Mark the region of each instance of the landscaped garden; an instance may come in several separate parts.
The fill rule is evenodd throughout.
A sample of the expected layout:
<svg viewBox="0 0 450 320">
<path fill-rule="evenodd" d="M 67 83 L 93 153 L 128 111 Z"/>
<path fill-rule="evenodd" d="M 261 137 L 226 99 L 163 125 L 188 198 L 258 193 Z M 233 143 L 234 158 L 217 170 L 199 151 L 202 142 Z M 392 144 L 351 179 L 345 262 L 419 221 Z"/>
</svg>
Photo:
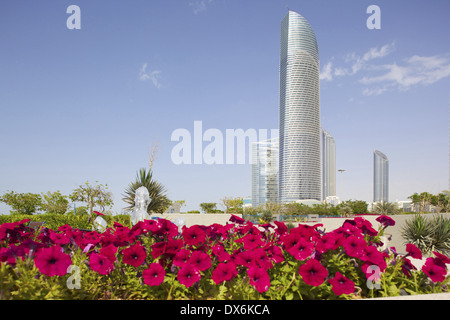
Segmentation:
<svg viewBox="0 0 450 320">
<path fill-rule="evenodd" d="M 29 226 L 30 219 L 2 223 L 0 227 L 0 299 L 63 299 L 67 300 L 114 299 L 242 299 L 246 300 L 263 299 L 279 300 L 306 299 L 352 299 L 447 292 L 448 288 L 447 265 L 450 259 L 437 251 L 430 252 L 421 271 L 415 268 L 410 258 L 421 259 L 422 251 L 412 243 L 406 246 L 407 255 L 400 255 L 392 248 L 381 251 L 384 231 L 396 222 L 387 216 L 381 215 L 376 219 L 382 226 L 376 231 L 370 222 L 361 217 L 348 218 L 340 228 L 325 233 L 319 224 L 309 226 L 301 224 L 289 228 L 282 222 L 255 224 L 233 215 L 228 224 L 220 225 L 181 227 L 166 219 L 146 220 L 131 226 L 125 218 L 120 222 L 109 220 L 108 228 L 103 232 L 89 230 L 75 223 L 56 226 L 55 221 L 33 228 Z"/>
</svg>

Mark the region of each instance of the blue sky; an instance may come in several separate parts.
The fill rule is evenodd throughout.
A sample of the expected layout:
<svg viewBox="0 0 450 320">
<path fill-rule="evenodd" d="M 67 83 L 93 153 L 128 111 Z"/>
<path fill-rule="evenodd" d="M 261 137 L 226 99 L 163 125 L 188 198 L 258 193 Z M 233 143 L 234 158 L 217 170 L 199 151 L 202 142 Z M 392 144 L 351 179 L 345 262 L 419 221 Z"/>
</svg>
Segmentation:
<svg viewBox="0 0 450 320">
<path fill-rule="evenodd" d="M 107 184 L 115 197 L 114 213 L 123 209 L 122 194 L 139 169 L 148 165 L 152 147 L 157 143 L 158 151 L 154 166 L 154 177 L 166 187 L 171 200 L 186 200 L 186 210 L 198 209 L 200 202 L 218 202 L 225 196 L 249 196 L 251 192 L 251 165 L 174 165 L 170 152 L 177 143 L 170 140 L 173 131 L 181 127 L 193 132 L 194 121 L 202 121 L 203 129 L 216 128 L 225 133 L 226 129 L 278 129 L 278 86 L 280 22 L 289 8 L 300 13 L 310 22 L 318 40 L 321 70 L 321 124 L 336 139 L 337 167 L 347 171 L 337 176 L 338 194 L 345 199 L 372 201 L 373 149 L 381 150 L 390 159 L 390 200 L 404 200 L 413 193 L 425 191 L 436 193 L 448 187 L 448 145 L 450 93 L 450 2 L 445 0 L 425 1 L 356 1 L 193 0 L 101 1 L 82 0 L 57 1 L 5 0 L 0 3 L 0 135 L 2 143 L 0 154 L 0 195 L 10 190 L 36 193 L 59 190 L 65 195 L 86 181 Z M 381 30 L 371 30 L 366 27 L 367 7 L 374 4 L 381 8 Z M 81 12 L 81 30 L 69 30 L 66 26 L 69 5 L 79 5 Z M 0 212 L 7 213 L 10 207 L 0 204 Z"/>
</svg>

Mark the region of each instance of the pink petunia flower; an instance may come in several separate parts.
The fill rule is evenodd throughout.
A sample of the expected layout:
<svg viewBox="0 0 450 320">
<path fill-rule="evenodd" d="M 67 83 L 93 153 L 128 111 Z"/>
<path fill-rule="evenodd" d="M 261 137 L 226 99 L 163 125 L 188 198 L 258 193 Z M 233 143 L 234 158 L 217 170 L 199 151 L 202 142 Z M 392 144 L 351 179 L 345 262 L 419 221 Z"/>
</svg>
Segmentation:
<svg viewBox="0 0 450 320">
<path fill-rule="evenodd" d="M 200 244 L 204 242 L 206 238 L 206 233 L 202 228 L 197 225 L 195 225 L 188 228 L 184 228 L 182 232 L 182 235 L 186 244 L 188 245 L 192 245 L 192 246 Z"/>
<path fill-rule="evenodd" d="M 282 235 L 288 232 L 287 227 L 285 223 L 277 221 L 274 221 L 274 224 L 278 227 L 275 230 L 276 233 L 281 236 Z"/>
<path fill-rule="evenodd" d="M 168 238 L 172 238 L 178 235 L 178 226 L 169 220 L 160 218 L 158 219 L 158 223 L 159 225 L 155 228 L 158 230 L 153 233 L 160 235 L 164 235 L 168 237 Z"/>
<path fill-rule="evenodd" d="M 188 263 L 187 263 L 182 266 L 178 272 L 177 277 L 177 278 L 179 282 L 187 287 L 191 287 L 192 285 L 200 280 L 201 276 L 200 271 L 194 266 Z"/>
<path fill-rule="evenodd" d="M 406 250 L 409 256 L 410 256 L 415 259 L 422 259 L 422 254 L 421 250 L 414 245 L 414 244 L 409 243 L 407 244 L 406 245 Z"/>
<path fill-rule="evenodd" d="M 348 256 L 359 258 L 364 252 L 364 250 L 367 246 L 367 245 L 366 241 L 362 238 L 361 238 L 354 236 L 350 236 L 343 241 L 343 246 Z"/>
<path fill-rule="evenodd" d="M 184 249 L 180 249 L 176 254 L 173 259 L 173 265 L 180 267 L 181 267 L 186 263 L 188 262 L 191 252 L 190 250 Z"/>
<path fill-rule="evenodd" d="M 259 267 L 260 267 L 267 270 L 273 267 L 273 265 L 266 252 L 267 251 L 262 248 L 258 248 L 253 251 L 253 254 L 255 261 Z"/>
<path fill-rule="evenodd" d="M 127 248 L 122 251 L 123 257 L 123 262 L 126 264 L 131 265 L 135 267 L 140 267 L 138 266 L 142 265 L 146 258 L 146 253 L 144 247 L 140 244 L 136 244 Z"/>
<path fill-rule="evenodd" d="M 430 279 L 434 282 L 440 282 L 444 281 L 447 273 L 447 270 L 443 267 L 441 265 L 437 264 L 434 258 L 427 258 L 426 262 L 425 263 L 422 267 L 422 271 L 426 274 L 427 274 Z"/>
<path fill-rule="evenodd" d="M 111 272 L 114 268 L 114 264 L 105 256 L 101 254 L 93 253 L 90 255 L 89 262 L 90 268 L 94 271 L 98 272 L 99 274 L 106 275 L 110 274 Z"/>
<path fill-rule="evenodd" d="M 269 289 L 270 285 L 270 278 L 266 270 L 262 268 L 260 268 L 256 266 L 251 266 L 247 271 L 247 273 L 249 277 L 249 283 L 254 286 L 257 291 L 261 293 L 266 291 Z"/>
<path fill-rule="evenodd" d="M 267 252 L 266 250 L 268 256 L 272 261 L 276 263 L 280 263 L 285 260 L 284 256 L 283 251 L 279 246 L 275 245 L 271 245 L 267 248 Z"/>
<path fill-rule="evenodd" d="M 225 250 L 224 246 L 220 244 L 217 244 L 212 247 L 212 253 L 218 258 L 219 262 L 229 261 L 231 258 L 230 254 Z"/>
<path fill-rule="evenodd" d="M 433 250 L 433 254 L 437 257 L 434 258 L 434 262 L 439 265 L 443 267 L 444 268 L 446 268 L 446 264 L 450 264 L 450 258 L 438 252 L 434 251 Z"/>
<path fill-rule="evenodd" d="M 408 277 L 412 276 L 411 275 L 411 270 L 417 270 L 417 268 L 413 265 L 409 259 L 405 258 L 403 262 L 402 268 L 402 272 Z"/>
<path fill-rule="evenodd" d="M 364 261 L 371 263 L 373 265 L 377 265 L 380 269 L 382 271 L 386 269 L 387 265 L 384 256 L 376 247 L 372 246 L 366 246 L 363 251 L 363 252 L 359 258 Z"/>
<path fill-rule="evenodd" d="M 287 251 L 297 260 L 301 261 L 305 260 L 312 255 L 312 254 L 314 250 L 314 245 L 313 243 L 302 238 L 296 243 L 296 245 L 292 247 Z"/>
<path fill-rule="evenodd" d="M 157 242 L 151 245 L 151 255 L 152 255 L 154 259 L 156 259 L 160 256 L 165 253 L 167 245 L 167 242 L 165 241 L 160 241 L 162 242 Z"/>
<path fill-rule="evenodd" d="M 63 233 L 58 233 L 52 230 L 50 230 L 50 238 L 53 242 L 53 243 L 61 245 L 69 244 L 70 242 L 70 238 Z"/>
<path fill-rule="evenodd" d="M 34 260 L 35 265 L 39 270 L 42 273 L 48 276 L 56 276 L 54 275 L 62 276 L 66 274 L 68 267 L 72 264 L 72 260 L 68 254 L 62 252 L 61 246 L 57 245 L 48 248 L 44 248 L 38 251 Z"/>
<path fill-rule="evenodd" d="M 110 245 L 105 246 L 100 249 L 100 254 L 104 255 L 106 257 L 113 263 L 117 260 L 116 255 L 118 248 L 112 244 L 108 244 Z"/>
<path fill-rule="evenodd" d="M 284 250 L 288 251 L 298 243 L 301 238 L 300 234 L 296 233 L 291 233 L 289 234 L 285 234 L 281 239 Z"/>
<path fill-rule="evenodd" d="M 331 233 L 327 233 L 320 238 L 316 241 L 316 250 L 320 253 L 324 253 L 330 250 L 334 249 L 337 243 L 337 237 L 335 234 Z"/>
<path fill-rule="evenodd" d="M 262 239 L 260 234 L 247 233 L 243 238 L 238 239 L 234 242 L 241 243 L 243 243 L 244 247 L 244 250 L 252 250 L 261 246 L 263 243 Z"/>
<path fill-rule="evenodd" d="M 237 271 L 236 266 L 233 262 L 229 262 L 225 263 L 221 262 L 217 266 L 213 272 L 211 277 L 213 281 L 214 281 L 216 285 L 220 284 L 225 281 L 229 281 L 233 279 L 237 274 Z"/>
<path fill-rule="evenodd" d="M 157 286 L 161 284 L 164 280 L 165 276 L 165 271 L 163 267 L 158 263 L 151 263 L 147 269 L 143 271 L 143 275 L 144 283 L 150 286 Z"/>
<path fill-rule="evenodd" d="M 188 261 L 188 263 L 193 265 L 200 271 L 204 271 L 210 268 L 211 266 L 211 259 L 209 255 L 201 251 L 197 250 L 193 252 L 192 253 Z"/>
<path fill-rule="evenodd" d="M 254 255 L 252 251 L 251 250 L 247 250 L 238 253 L 235 258 L 235 262 L 237 265 L 241 265 L 246 267 L 249 268 L 255 265 L 256 263 Z"/>
<path fill-rule="evenodd" d="M 350 294 L 354 292 L 355 290 L 355 285 L 353 281 L 352 281 L 348 278 L 344 276 L 338 271 L 333 279 L 328 280 L 332 286 L 332 291 L 338 296 L 342 295 L 343 294 Z"/>
<path fill-rule="evenodd" d="M 166 243 L 165 250 L 164 254 L 170 257 L 174 257 L 179 250 L 183 247 L 183 240 L 181 239 L 175 239 L 169 238 L 167 242 Z"/>
<path fill-rule="evenodd" d="M 318 286 L 322 284 L 325 280 L 328 274 L 327 270 L 320 262 L 315 259 L 309 259 L 305 264 L 301 265 L 299 269 L 299 273 L 303 279 L 306 284 L 314 286 Z"/>
<path fill-rule="evenodd" d="M 395 220 L 385 215 L 382 215 L 377 218 L 376 217 L 376 221 L 383 225 L 384 227 L 385 228 L 389 226 L 394 226 L 395 224 Z"/>
<path fill-rule="evenodd" d="M 231 222 L 233 222 L 237 224 L 244 224 L 245 222 L 245 220 L 244 219 L 233 214 L 231 214 L 231 216 L 229 220 Z"/>
</svg>

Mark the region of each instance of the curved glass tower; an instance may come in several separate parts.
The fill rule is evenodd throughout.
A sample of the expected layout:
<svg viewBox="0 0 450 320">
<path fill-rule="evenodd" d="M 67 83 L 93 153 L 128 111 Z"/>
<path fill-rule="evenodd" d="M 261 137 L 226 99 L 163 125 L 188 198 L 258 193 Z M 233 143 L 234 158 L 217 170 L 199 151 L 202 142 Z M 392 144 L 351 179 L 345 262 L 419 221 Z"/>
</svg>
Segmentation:
<svg viewBox="0 0 450 320">
<path fill-rule="evenodd" d="M 279 146 L 280 150 L 279 165 L 279 197 L 281 204 L 300 200 L 310 199 L 321 200 L 321 170 L 320 147 L 321 132 L 320 124 L 319 83 L 319 58 L 318 47 L 314 32 L 306 19 L 296 12 L 289 11 L 281 22 L 280 75 L 280 100 L 279 113 L 280 139 Z"/>
<path fill-rule="evenodd" d="M 388 159 L 385 154 L 375 149 L 374 154 L 374 197 L 373 202 L 389 202 L 389 163 Z"/>
</svg>

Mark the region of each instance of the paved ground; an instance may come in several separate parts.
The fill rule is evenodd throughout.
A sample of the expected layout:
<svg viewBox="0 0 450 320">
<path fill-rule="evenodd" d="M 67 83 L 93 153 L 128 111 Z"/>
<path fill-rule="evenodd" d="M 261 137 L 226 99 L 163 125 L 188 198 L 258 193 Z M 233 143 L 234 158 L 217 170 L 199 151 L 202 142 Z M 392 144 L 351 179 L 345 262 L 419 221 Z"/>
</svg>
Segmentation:
<svg viewBox="0 0 450 320">
<path fill-rule="evenodd" d="M 437 294 L 428 294 L 418 295 L 398 296 L 393 297 L 366 299 L 360 299 L 355 301 L 374 300 L 450 300 L 450 293 L 439 293 Z"/>
</svg>

